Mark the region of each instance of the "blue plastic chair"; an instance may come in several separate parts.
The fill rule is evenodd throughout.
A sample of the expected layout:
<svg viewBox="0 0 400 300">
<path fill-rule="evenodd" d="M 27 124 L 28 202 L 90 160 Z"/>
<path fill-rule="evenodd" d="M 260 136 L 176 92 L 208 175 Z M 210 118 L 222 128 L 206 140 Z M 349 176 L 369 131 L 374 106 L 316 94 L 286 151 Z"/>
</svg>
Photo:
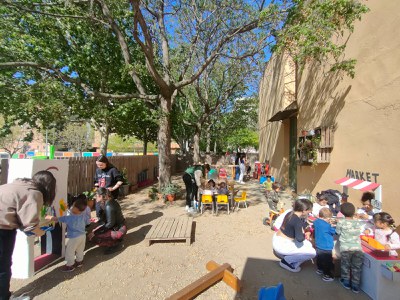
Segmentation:
<svg viewBox="0 0 400 300">
<path fill-rule="evenodd" d="M 286 300 L 285 296 L 284 295 L 284 288 L 282 283 L 278 283 L 278 285 L 276 286 L 266 287 L 262 287 L 259 291 L 258 296 L 258 300 Z"/>
</svg>

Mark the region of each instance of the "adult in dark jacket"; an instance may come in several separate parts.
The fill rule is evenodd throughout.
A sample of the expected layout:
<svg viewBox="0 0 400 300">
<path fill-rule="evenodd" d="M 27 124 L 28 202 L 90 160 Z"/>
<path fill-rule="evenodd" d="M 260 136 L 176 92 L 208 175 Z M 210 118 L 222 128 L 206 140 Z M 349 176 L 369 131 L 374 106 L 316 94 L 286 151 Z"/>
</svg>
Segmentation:
<svg viewBox="0 0 400 300">
<path fill-rule="evenodd" d="M 106 247 L 105 254 L 110 254 L 123 248 L 122 239 L 126 233 L 127 229 L 120 205 L 115 199 L 111 197 L 109 190 L 102 188 L 98 188 L 97 193 L 97 201 L 102 208 L 98 222 L 98 226 L 89 234 L 89 240 L 97 244 L 97 245 Z"/>
<path fill-rule="evenodd" d="M 111 194 L 114 199 L 118 199 L 119 191 L 119 187 L 123 184 L 123 180 L 122 176 L 116 167 L 112 165 L 109 161 L 106 156 L 101 155 L 97 158 L 96 162 L 96 166 L 97 166 L 94 178 L 94 183 L 95 187 L 103 187 L 109 190 Z M 98 218 L 100 217 L 101 209 L 96 202 L 96 215 Z"/>
<path fill-rule="evenodd" d="M 198 164 L 191 166 L 186 169 L 184 174 L 182 178 L 185 184 L 186 192 L 186 205 L 185 210 L 191 213 L 194 212 L 192 205 L 193 200 L 198 201 L 197 197 L 198 189 L 201 184 L 201 179 L 206 173 L 210 171 L 210 166 L 207 164 L 201 165 L 199 162 Z"/>
<path fill-rule="evenodd" d="M 20 229 L 27 233 L 32 233 L 37 236 L 41 236 L 45 233 L 39 228 L 40 212 L 43 205 L 52 205 L 56 194 L 56 180 L 52 173 L 48 171 L 39 171 L 30 179 L 16 179 L 13 183 L 5 184 L 0 187 L 0 300 L 10 299 L 11 294 L 9 290 L 10 286 L 12 258 L 16 237 L 16 229 Z"/>
</svg>

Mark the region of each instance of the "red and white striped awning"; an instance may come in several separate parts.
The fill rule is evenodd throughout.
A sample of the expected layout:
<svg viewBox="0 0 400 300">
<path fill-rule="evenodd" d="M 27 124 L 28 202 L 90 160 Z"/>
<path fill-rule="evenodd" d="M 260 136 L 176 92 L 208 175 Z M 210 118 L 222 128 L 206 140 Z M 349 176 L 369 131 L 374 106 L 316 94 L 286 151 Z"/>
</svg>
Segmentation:
<svg viewBox="0 0 400 300">
<path fill-rule="evenodd" d="M 336 184 L 341 184 L 339 185 L 350 187 L 357 190 L 366 191 L 374 190 L 380 186 L 380 184 L 362 180 L 357 179 L 353 178 L 345 177 L 335 181 Z"/>
</svg>

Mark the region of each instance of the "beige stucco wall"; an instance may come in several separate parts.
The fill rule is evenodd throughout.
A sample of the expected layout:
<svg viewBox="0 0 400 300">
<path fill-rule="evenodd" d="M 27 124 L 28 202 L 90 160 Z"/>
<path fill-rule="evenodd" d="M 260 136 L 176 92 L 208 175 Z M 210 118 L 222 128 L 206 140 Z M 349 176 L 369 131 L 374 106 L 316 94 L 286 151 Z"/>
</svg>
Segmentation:
<svg viewBox="0 0 400 300">
<path fill-rule="evenodd" d="M 260 84 L 259 95 L 260 99 L 259 106 L 259 119 L 260 133 L 259 138 L 260 142 L 259 157 L 262 162 L 269 160 L 271 167 L 271 174 L 276 177 L 278 181 L 286 185 L 288 182 L 288 177 L 289 131 L 288 119 L 281 122 L 268 122 L 269 119 L 276 113 L 282 110 L 295 100 L 295 80 L 294 65 L 287 55 L 280 55 L 278 56 L 273 56 L 267 65 L 264 74 L 263 79 Z"/>
<path fill-rule="evenodd" d="M 400 202 L 397 191 L 400 139 L 400 10 L 397 1 L 370 0 L 366 2 L 371 11 L 363 17 L 361 21 L 356 23 L 354 32 L 349 38 L 346 50 L 346 57 L 357 59 L 355 78 L 324 72 L 322 65 L 309 65 L 298 77 L 298 98 L 299 110 L 297 126 L 299 133 L 302 128 L 311 129 L 320 126 L 334 126 L 334 145 L 330 164 L 320 164 L 314 168 L 307 166 L 299 166 L 297 170 L 298 191 L 309 189 L 315 192 L 330 188 L 341 190 L 341 186 L 334 184 L 334 180 L 345 177 L 348 169 L 361 172 L 379 174 L 376 178 L 383 188 L 383 210 L 391 213 L 399 225 L 400 223 Z M 285 139 L 285 131 L 280 128 L 286 123 L 273 122 L 277 124 L 267 125 L 260 131 L 260 154 L 274 153 L 281 149 L 281 143 L 276 144 L 281 138 Z M 282 81 L 272 88 L 273 81 L 265 78 L 261 88 L 265 89 L 260 95 L 260 124 L 270 117 L 268 108 L 265 114 L 261 112 L 266 100 L 279 101 L 279 96 L 268 94 L 275 90 L 281 91 Z M 351 201 L 358 205 L 361 192 L 349 189 Z M 266 139 L 261 139 L 262 135 L 276 137 L 269 140 L 267 145 L 261 145 Z M 267 68 L 266 74 L 273 72 L 270 64 Z M 280 156 L 285 159 L 284 150 Z M 271 103 L 270 109 L 277 106 Z"/>
</svg>

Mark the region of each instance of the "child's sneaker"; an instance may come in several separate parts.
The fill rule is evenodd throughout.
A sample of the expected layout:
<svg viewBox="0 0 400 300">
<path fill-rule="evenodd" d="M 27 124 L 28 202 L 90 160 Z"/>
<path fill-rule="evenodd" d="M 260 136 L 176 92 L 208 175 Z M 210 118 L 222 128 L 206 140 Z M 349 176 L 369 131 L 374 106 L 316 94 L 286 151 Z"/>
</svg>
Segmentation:
<svg viewBox="0 0 400 300">
<path fill-rule="evenodd" d="M 281 267 L 289 271 L 294 272 L 298 272 L 302 269 L 300 267 L 296 268 L 291 264 L 289 263 L 284 259 L 282 259 L 279 264 Z"/>
<path fill-rule="evenodd" d="M 64 265 L 61 269 L 61 272 L 71 272 L 75 270 L 75 269 L 74 265 L 70 266 L 65 265 L 65 267 Z"/>
<path fill-rule="evenodd" d="M 334 281 L 334 278 L 329 275 L 323 275 L 322 280 L 326 282 L 330 282 Z"/>
<path fill-rule="evenodd" d="M 81 261 L 76 261 L 74 266 L 78 268 L 82 267 L 83 265 L 83 260 Z"/>
<path fill-rule="evenodd" d="M 316 272 L 317 275 L 323 275 L 323 271 L 319 269 L 317 269 Z"/>
<path fill-rule="evenodd" d="M 357 293 L 361 292 L 360 291 L 358 286 L 352 286 L 351 290 L 352 288 L 352 292 Z"/>
<path fill-rule="evenodd" d="M 348 280 L 342 279 L 340 279 L 340 282 L 345 289 L 350 289 L 351 287 L 351 286 Z"/>
</svg>

